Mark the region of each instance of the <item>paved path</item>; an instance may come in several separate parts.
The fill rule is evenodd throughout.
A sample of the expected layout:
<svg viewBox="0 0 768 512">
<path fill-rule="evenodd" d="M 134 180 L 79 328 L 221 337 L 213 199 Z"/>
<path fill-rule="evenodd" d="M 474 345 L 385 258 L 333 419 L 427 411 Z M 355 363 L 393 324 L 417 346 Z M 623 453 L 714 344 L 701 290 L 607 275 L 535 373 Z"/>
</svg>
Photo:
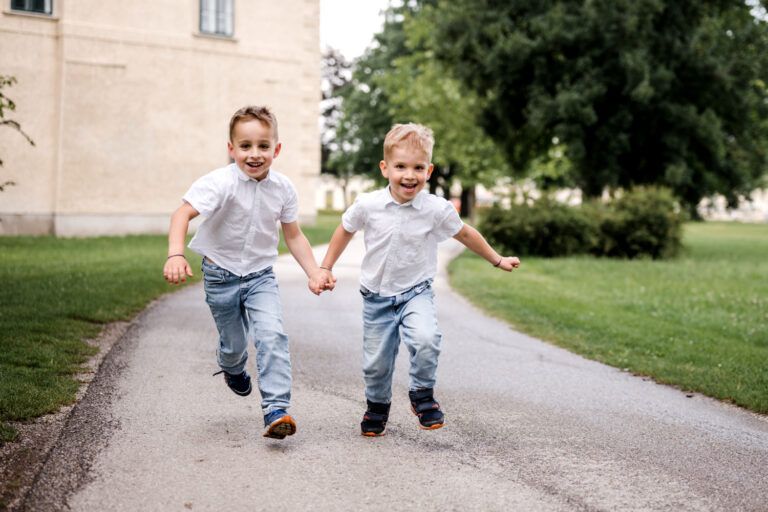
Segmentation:
<svg viewBox="0 0 768 512">
<path fill-rule="evenodd" d="M 291 340 L 294 381 L 292 414 L 298 422 L 298 434 L 281 442 L 263 438 L 258 392 L 244 399 L 231 394 L 220 377 L 213 378 L 216 333 L 199 284 L 154 302 L 136 321 L 106 359 L 26 501 L 27 510 L 120 511 L 253 510 L 546 510 L 768 510 L 768 419 L 698 395 L 693 396 L 585 359 L 511 330 L 506 324 L 485 316 L 448 288 L 443 274 L 435 282 L 439 319 L 444 338 L 436 393 L 448 417 L 444 429 L 421 432 L 407 402 L 407 362 L 402 351 L 398 363 L 388 435 L 371 439 L 358 434 L 364 403 L 361 369 L 361 304 L 357 283 L 362 237 L 357 236 L 337 266 L 338 288 L 317 298 L 306 289 L 306 279 L 290 257 L 281 257 L 276 267 L 280 283 L 286 328 Z M 441 259 L 458 248 L 452 241 L 442 246 Z M 253 356 L 248 362 L 251 375 L 256 374 Z M 515 275 L 498 274 L 513 285 Z"/>
</svg>

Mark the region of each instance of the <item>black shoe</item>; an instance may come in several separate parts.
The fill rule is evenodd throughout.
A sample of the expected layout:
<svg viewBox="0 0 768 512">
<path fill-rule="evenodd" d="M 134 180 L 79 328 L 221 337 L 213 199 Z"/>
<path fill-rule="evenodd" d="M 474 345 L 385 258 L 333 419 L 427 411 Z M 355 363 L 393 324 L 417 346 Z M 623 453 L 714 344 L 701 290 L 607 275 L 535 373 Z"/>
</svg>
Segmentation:
<svg viewBox="0 0 768 512">
<path fill-rule="evenodd" d="M 391 404 L 387 403 L 374 403 L 367 399 L 367 410 L 361 423 L 361 431 L 362 435 L 371 436 L 383 436 L 386 432 L 386 425 L 388 418 L 389 409 Z"/>
<path fill-rule="evenodd" d="M 438 403 L 434 400 L 432 388 L 427 388 L 409 391 L 409 396 L 411 403 L 411 411 L 418 417 L 421 429 L 428 430 L 442 428 L 444 421 L 444 416 Z"/>
<path fill-rule="evenodd" d="M 245 370 L 239 374 L 233 375 L 222 370 L 213 374 L 214 376 L 219 374 L 224 373 L 226 383 L 233 392 L 240 396 L 246 396 L 250 394 L 252 390 L 251 379 Z"/>
</svg>

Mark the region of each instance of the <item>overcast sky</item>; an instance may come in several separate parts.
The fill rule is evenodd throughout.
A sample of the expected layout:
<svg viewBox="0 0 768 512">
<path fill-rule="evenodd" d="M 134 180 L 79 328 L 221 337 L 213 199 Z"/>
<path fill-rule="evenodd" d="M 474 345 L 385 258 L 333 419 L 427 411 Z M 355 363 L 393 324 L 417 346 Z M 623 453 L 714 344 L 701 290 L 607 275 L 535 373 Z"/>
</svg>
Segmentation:
<svg viewBox="0 0 768 512">
<path fill-rule="evenodd" d="M 380 30 L 383 22 L 383 16 L 379 13 L 386 8 L 389 0 L 320 0 L 320 33 L 321 49 L 330 46 L 340 50 L 349 61 L 361 55 L 366 48 L 371 42 L 374 34 Z"/>
</svg>

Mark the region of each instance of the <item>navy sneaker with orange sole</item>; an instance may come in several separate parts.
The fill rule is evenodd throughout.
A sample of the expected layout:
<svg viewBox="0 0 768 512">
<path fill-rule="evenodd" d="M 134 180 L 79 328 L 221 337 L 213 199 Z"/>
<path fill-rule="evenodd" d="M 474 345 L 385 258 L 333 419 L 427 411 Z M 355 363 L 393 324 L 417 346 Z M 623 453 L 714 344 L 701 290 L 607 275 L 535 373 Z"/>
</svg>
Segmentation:
<svg viewBox="0 0 768 512">
<path fill-rule="evenodd" d="M 296 425 L 291 416 L 286 413 L 286 411 L 278 409 L 272 411 L 268 414 L 264 416 L 265 429 L 263 435 L 265 437 L 276 439 L 283 439 L 287 436 L 292 435 L 296 432 Z"/>
<path fill-rule="evenodd" d="M 433 388 L 427 388 L 408 391 L 411 404 L 411 411 L 418 417 L 420 429 L 431 430 L 441 428 L 444 423 L 444 415 L 440 408 L 439 403 L 434 400 L 433 392 Z"/>
<path fill-rule="evenodd" d="M 367 436 L 381 436 L 386 434 L 386 425 L 391 404 L 387 403 L 377 403 L 367 400 L 367 409 L 361 423 L 361 434 Z"/>
</svg>

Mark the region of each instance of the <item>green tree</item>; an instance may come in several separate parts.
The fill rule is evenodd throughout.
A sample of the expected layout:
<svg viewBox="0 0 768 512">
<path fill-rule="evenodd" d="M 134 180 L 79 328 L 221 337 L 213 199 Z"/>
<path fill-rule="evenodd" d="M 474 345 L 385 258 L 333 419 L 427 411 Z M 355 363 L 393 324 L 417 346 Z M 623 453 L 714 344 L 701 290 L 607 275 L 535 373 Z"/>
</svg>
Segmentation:
<svg viewBox="0 0 768 512">
<path fill-rule="evenodd" d="M 34 141 L 22 130 L 20 125 L 17 121 L 10 119 L 6 119 L 6 111 L 15 111 L 16 107 L 15 103 L 3 93 L 2 89 L 13 85 L 16 81 L 15 77 L 0 75 L 0 126 L 6 126 L 15 130 L 19 133 L 33 146 L 35 145 Z M 0 192 L 4 191 L 7 186 L 16 185 L 13 181 L 0 182 Z M 3 160 L 0 158 L 0 167 L 3 167 Z"/>
<path fill-rule="evenodd" d="M 432 51 L 424 46 L 430 35 L 417 15 L 424 6 L 436 4 L 435 0 L 420 0 L 389 8 L 382 31 L 375 35 L 375 44 L 355 65 L 352 81 L 339 90 L 339 96 L 343 98 L 340 121 L 336 130 L 338 147 L 329 160 L 329 164 L 347 172 L 367 175 L 382 180 L 378 168 L 384 136 L 395 122 L 416 122 L 428 126 L 435 132 L 436 144 L 433 156 L 435 167 L 430 184 L 431 192 L 442 186 L 446 196 L 454 179 L 458 180 L 464 189 L 462 205 L 464 214 L 471 215 L 474 185 L 478 183 L 491 184 L 498 175 L 508 173 L 505 161 L 492 140 L 477 125 L 480 97 L 469 90 L 459 81 L 449 76 L 435 59 Z"/>
<path fill-rule="evenodd" d="M 375 180 L 383 181 L 378 165 L 382 157 L 383 138 L 395 122 L 390 106 L 389 93 L 377 83 L 376 77 L 392 69 L 394 59 L 406 52 L 405 35 L 402 29 L 402 20 L 390 9 L 387 14 L 382 31 L 374 36 L 374 44 L 366 50 L 363 56 L 355 61 L 351 80 L 337 91 L 337 96 L 341 98 L 340 113 L 335 131 L 337 147 L 330 155 L 328 165 L 342 173 L 365 175 Z"/>
<path fill-rule="evenodd" d="M 504 148 L 513 166 L 524 167 L 551 154 L 555 140 L 570 162 L 571 179 L 587 196 L 599 196 L 604 189 L 654 183 L 669 186 L 689 206 L 696 205 L 702 197 L 721 192 L 732 203 L 759 185 L 766 170 L 766 119 L 768 111 L 766 22 L 753 16 L 743 0 L 441 0 L 437 7 L 425 6 L 421 13 L 422 20 L 432 25 L 430 46 L 441 61 L 460 80 L 484 99 L 481 123 L 485 130 Z"/>
<path fill-rule="evenodd" d="M 426 125 L 434 131 L 436 142 L 433 157 L 436 179 L 432 180 L 433 186 L 438 185 L 447 191 L 455 178 L 461 185 L 464 191 L 462 199 L 462 215 L 471 216 L 474 200 L 472 192 L 476 184 L 491 185 L 501 176 L 511 172 L 502 153 L 491 139 L 479 126 L 477 117 L 481 109 L 481 98 L 447 73 L 442 64 L 434 58 L 434 52 L 425 46 L 429 37 L 428 24 L 422 23 L 417 10 L 405 13 L 403 29 L 407 35 L 406 44 L 408 52 L 394 60 L 392 69 L 378 76 L 376 82 L 385 90 L 389 91 L 390 111 L 395 119 L 406 119 Z"/>
<path fill-rule="evenodd" d="M 328 48 L 323 52 L 322 61 L 322 91 L 321 112 L 321 172 L 335 177 L 342 190 L 345 210 L 347 206 L 347 188 L 350 180 L 354 174 L 349 168 L 340 166 L 338 161 L 332 162 L 330 158 L 332 154 L 339 152 L 340 146 L 337 134 L 340 118 L 341 99 L 338 95 L 339 90 L 346 86 L 350 82 L 352 64 L 337 49 Z"/>
</svg>

